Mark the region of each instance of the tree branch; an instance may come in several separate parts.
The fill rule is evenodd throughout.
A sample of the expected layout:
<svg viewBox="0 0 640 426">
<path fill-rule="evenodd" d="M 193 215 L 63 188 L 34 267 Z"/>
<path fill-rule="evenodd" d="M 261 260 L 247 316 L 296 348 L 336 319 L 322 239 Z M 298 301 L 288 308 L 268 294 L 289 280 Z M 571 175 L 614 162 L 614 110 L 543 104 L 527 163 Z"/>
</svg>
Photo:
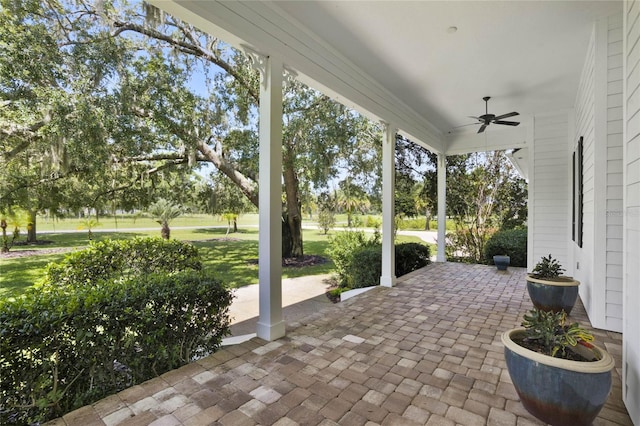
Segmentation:
<svg viewBox="0 0 640 426">
<path fill-rule="evenodd" d="M 286 104 L 282 114 L 292 114 L 302 112 L 307 112 L 317 107 L 322 103 L 330 100 L 330 98 L 325 95 L 323 95 L 316 98 L 312 103 L 308 105 L 303 107 L 291 108 L 287 108 Z"/>
<path fill-rule="evenodd" d="M 24 140 L 15 147 L 9 151 L 5 151 L 2 155 L 5 161 L 9 161 L 29 147 L 34 137 L 36 132 L 50 122 L 52 117 L 48 113 L 43 119 L 28 126 L 21 126 L 11 125 L 5 128 L 0 128 L 0 140 L 16 137 L 24 138 Z"/>
<path fill-rule="evenodd" d="M 234 166 L 221 155 L 204 142 L 200 141 L 197 145 L 198 150 L 215 165 L 218 170 L 223 173 L 233 181 L 256 207 L 258 207 L 258 190 L 256 180 L 251 180 L 246 176 L 238 171 Z"/>
<path fill-rule="evenodd" d="M 170 162 L 164 164 L 142 172 L 138 176 L 138 177 L 131 182 L 125 185 L 110 189 L 97 194 L 93 199 L 91 204 L 93 207 L 101 197 L 125 190 L 130 188 L 138 181 L 142 180 L 144 176 L 149 176 L 154 174 L 162 170 L 178 165 L 187 163 L 188 159 L 177 159 L 177 160 Z"/>
<path fill-rule="evenodd" d="M 76 172 L 72 172 L 68 174 L 57 174 L 51 177 L 38 180 L 34 182 L 24 184 L 11 188 L 7 191 L 5 195 L 0 196 L 0 200 L 6 197 L 6 194 L 22 189 L 33 188 L 43 184 L 54 182 L 65 178 L 75 173 Z"/>
<path fill-rule="evenodd" d="M 216 65 L 235 78 L 241 85 L 245 87 L 250 95 L 258 105 L 259 103 L 259 95 L 254 89 L 231 65 L 219 58 L 212 52 L 196 43 L 193 35 L 189 36 L 189 31 L 182 26 L 176 25 L 185 36 L 187 38 L 194 41 L 194 43 L 188 43 L 184 41 L 178 40 L 159 31 L 136 24 L 128 22 L 114 21 L 113 24 L 116 29 L 111 36 L 115 37 L 126 31 L 133 31 L 151 38 L 168 43 L 168 44 L 181 50 L 182 51 L 204 59 Z"/>
</svg>

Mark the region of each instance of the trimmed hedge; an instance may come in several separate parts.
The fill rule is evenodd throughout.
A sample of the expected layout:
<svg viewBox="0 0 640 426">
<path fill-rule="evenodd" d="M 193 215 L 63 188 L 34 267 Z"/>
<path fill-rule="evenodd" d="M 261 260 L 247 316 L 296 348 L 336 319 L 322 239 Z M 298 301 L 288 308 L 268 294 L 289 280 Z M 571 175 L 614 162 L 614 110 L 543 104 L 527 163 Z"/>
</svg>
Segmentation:
<svg viewBox="0 0 640 426">
<path fill-rule="evenodd" d="M 351 284 L 351 288 L 359 288 L 366 287 L 378 284 L 382 273 L 381 265 L 382 261 L 382 250 L 380 245 L 360 248 L 353 252 L 353 256 L 348 268 L 349 281 Z M 428 246 L 418 243 L 402 243 L 395 245 L 395 272 L 397 277 L 401 276 L 425 266 L 430 263 L 430 250 Z"/>
<path fill-rule="evenodd" d="M 356 251 L 368 247 L 378 247 L 380 244 L 380 235 L 377 231 L 368 239 L 363 231 L 339 231 L 334 236 L 329 238 L 329 246 L 328 253 L 334 263 L 336 271 L 338 275 L 340 287 L 345 287 L 354 288 L 351 275 L 349 269 L 352 262 L 353 256 Z"/>
<path fill-rule="evenodd" d="M 125 278 L 163 272 L 170 273 L 187 270 L 200 271 L 202 267 L 197 248 L 191 244 L 175 240 L 165 240 L 161 238 L 136 237 L 130 240 L 106 240 L 99 242 L 92 242 L 88 248 L 68 254 L 61 262 L 49 264 L 46 269 L 44 278 L 40 283 L 45 285 L 54 283 L 58 285 L 77 285 L 94 284 L 98 281 L 110 279 L 114 277 Z"/>
<path fill-rule="evenodd" d="M 493 264 L 493 255 L 508 255 L 510 258 L 510 265 L 518 267 L 527 267 L 527 228 L 522 229 L 512 229 L 499 231 L 493 234 L 485 244 L 484 251 L 484 256 L 486 264 Z"/>
<path fill-rule="evenodd" d="M 430 262 L 430 248 L 426 245 L 418 243 L 403 243 L 395 245 L 395 272 L 397 277 L 401 276 L 428 265 Z"/>
<path fill-rule="evenodd" d="M 126 266 L 122 277 L 114 267 L 105 279 L 74 281 L 77 276 L 71 267 L 66 270 L 73 279 L 64 280 L 65 286 L 49 280 L 37 288 L 30 288 L 22 298 L 0 300 L 0 424 L 29 424 L 48 420 L 193 361 L 218 349 L 223 337 L 229 333 L 229 307 L 233 297 L 231 291 L 211 277 L 196 271 L 175 271 L 171 274 L 155 273 L 127 276 L 132 270 Z M 163 246 L 153 240 L 134 245 L 139 248 L 149 244 L 151 255 L 140 248 L 138 259 L 155 259 L 175 250 L 177 245 Z M 83 258 L 79 251 L 70 255 L 62 264 L 70 265 L 69 259 Z M 194 264 L 200 264 L 196 252 L 188 256 Z M 97 271 L 89 261 L 73 265 L 87 265 L 91 271 Z M 170 258 L 157 262 L 169 264 Z M 189 244 L 179 243 L 186 251 Z M 120 242 L 109 242 L 113 247 Z"/>
<path fill-rule="evenodd" d="M 379 284 L 382 271 L 381 265 L 382 259 L 381 245 L 377 245 L 358 249 L 353 252 L 352 258 L 347 270 L 349 287 L 353 289 L 367 287 Z"/>
</svg>

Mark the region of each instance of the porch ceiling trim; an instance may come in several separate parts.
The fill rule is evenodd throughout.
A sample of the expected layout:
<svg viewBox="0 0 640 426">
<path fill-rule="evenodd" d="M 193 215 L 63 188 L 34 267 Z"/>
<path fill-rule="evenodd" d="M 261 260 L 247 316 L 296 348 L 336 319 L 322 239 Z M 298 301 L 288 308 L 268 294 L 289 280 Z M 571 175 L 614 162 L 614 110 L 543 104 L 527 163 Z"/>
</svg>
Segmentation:
<svg viewBox="0 0 640 426">
<path fill-rule="evenodd" d="M 445 151 L 444 135 L 425 117 L 421 116 L 392 93 L 377 82 L 365 71 L 318 38 L 274 3 L 251 1 L 183 1 L 149 0 L 150 3 L 239 49 L 248 47 L 267 55 L 278 55 L 288 67 L 297 71 L 299 80 L 340 102 L 359 111 L 372 119 L 393 123 L 403 134 L 434 152 L 441 153 Z"/>
</svg>

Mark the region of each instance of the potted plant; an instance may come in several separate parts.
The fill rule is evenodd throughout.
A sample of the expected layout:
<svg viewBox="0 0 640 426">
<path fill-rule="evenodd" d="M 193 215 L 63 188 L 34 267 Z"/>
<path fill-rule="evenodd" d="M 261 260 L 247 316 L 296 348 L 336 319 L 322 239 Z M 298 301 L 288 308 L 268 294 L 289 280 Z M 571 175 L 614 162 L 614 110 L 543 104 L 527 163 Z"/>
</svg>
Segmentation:
<svg viewBox="0 0 640 426">
<path fill-rule="evenodd" d="M 603 349 L 592 344 L 593 336 L 576 323 L 566 324 L 566 312 L 547 312 L 539 310 L 533 310 L 524 316 L 523 327 L 509 330 L 502 334 L 506 364 L 513 383 L 523 405 L 531 414 L 543 421 L 552 425 L 590 425 L 605 404 L 611 389 L 611 372 L 615 365 L 614 361 L 610 354 Z"/>
<path fill-rule="evenodd" d="M 563 310 L 569 315 L 577 299 L 579 282 L 571 277 L 561 275 L 564 270 L 559 262 L 550 255 L 547 257 L 543 257 L 533 270 L 527 277 L 527 289 L 531 299 L 535 307 L 542 310 L 547 311 L 559 312 Z"/>
<path fill-rule="evenodd" d="M 494 255 L 493 258 L 494 263 L 498 270 L 507 270 L 507 268 L 510 264 L 510 257 L 507 255 Z"/>
</svg>

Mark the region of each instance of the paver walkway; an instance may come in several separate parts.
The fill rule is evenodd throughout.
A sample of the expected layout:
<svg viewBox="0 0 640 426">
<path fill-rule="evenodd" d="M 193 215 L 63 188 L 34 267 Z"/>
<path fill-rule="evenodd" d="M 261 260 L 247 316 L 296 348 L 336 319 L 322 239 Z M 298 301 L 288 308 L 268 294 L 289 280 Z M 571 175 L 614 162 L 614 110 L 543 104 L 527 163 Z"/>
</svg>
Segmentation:
<svg viewBox="0 0 640 426">
<path fill-rule="evenodd" d="M 70 413 L 52 423 L 56 425 L 279 425 L 484 425 L 532 425 L 541 423 L 526 412 L 520 403 L 506 370 L 500 336 L 502 332 L 519 324 L 523 313 L 532 307 L 525 288 L 524 269 L 514 267 L 502 273 L 489 266 L 437 263 L 402 278 L 394 288 L 377 288 L 340 304 L 330 306 L 287 328 L 287 337 L 270 343 L 256 338 L 242 344 L 229 347 L 213 355 Z M 622 403 L 620 372 L 621 336 L 616 333 L 595 330 L 596 341 L 610 351 L 616 360 L 612 392 L 595 425 L 632 425 Z M 589 326 L 581 304 L 574 309 L 572 317 Z"/>
</svg>

